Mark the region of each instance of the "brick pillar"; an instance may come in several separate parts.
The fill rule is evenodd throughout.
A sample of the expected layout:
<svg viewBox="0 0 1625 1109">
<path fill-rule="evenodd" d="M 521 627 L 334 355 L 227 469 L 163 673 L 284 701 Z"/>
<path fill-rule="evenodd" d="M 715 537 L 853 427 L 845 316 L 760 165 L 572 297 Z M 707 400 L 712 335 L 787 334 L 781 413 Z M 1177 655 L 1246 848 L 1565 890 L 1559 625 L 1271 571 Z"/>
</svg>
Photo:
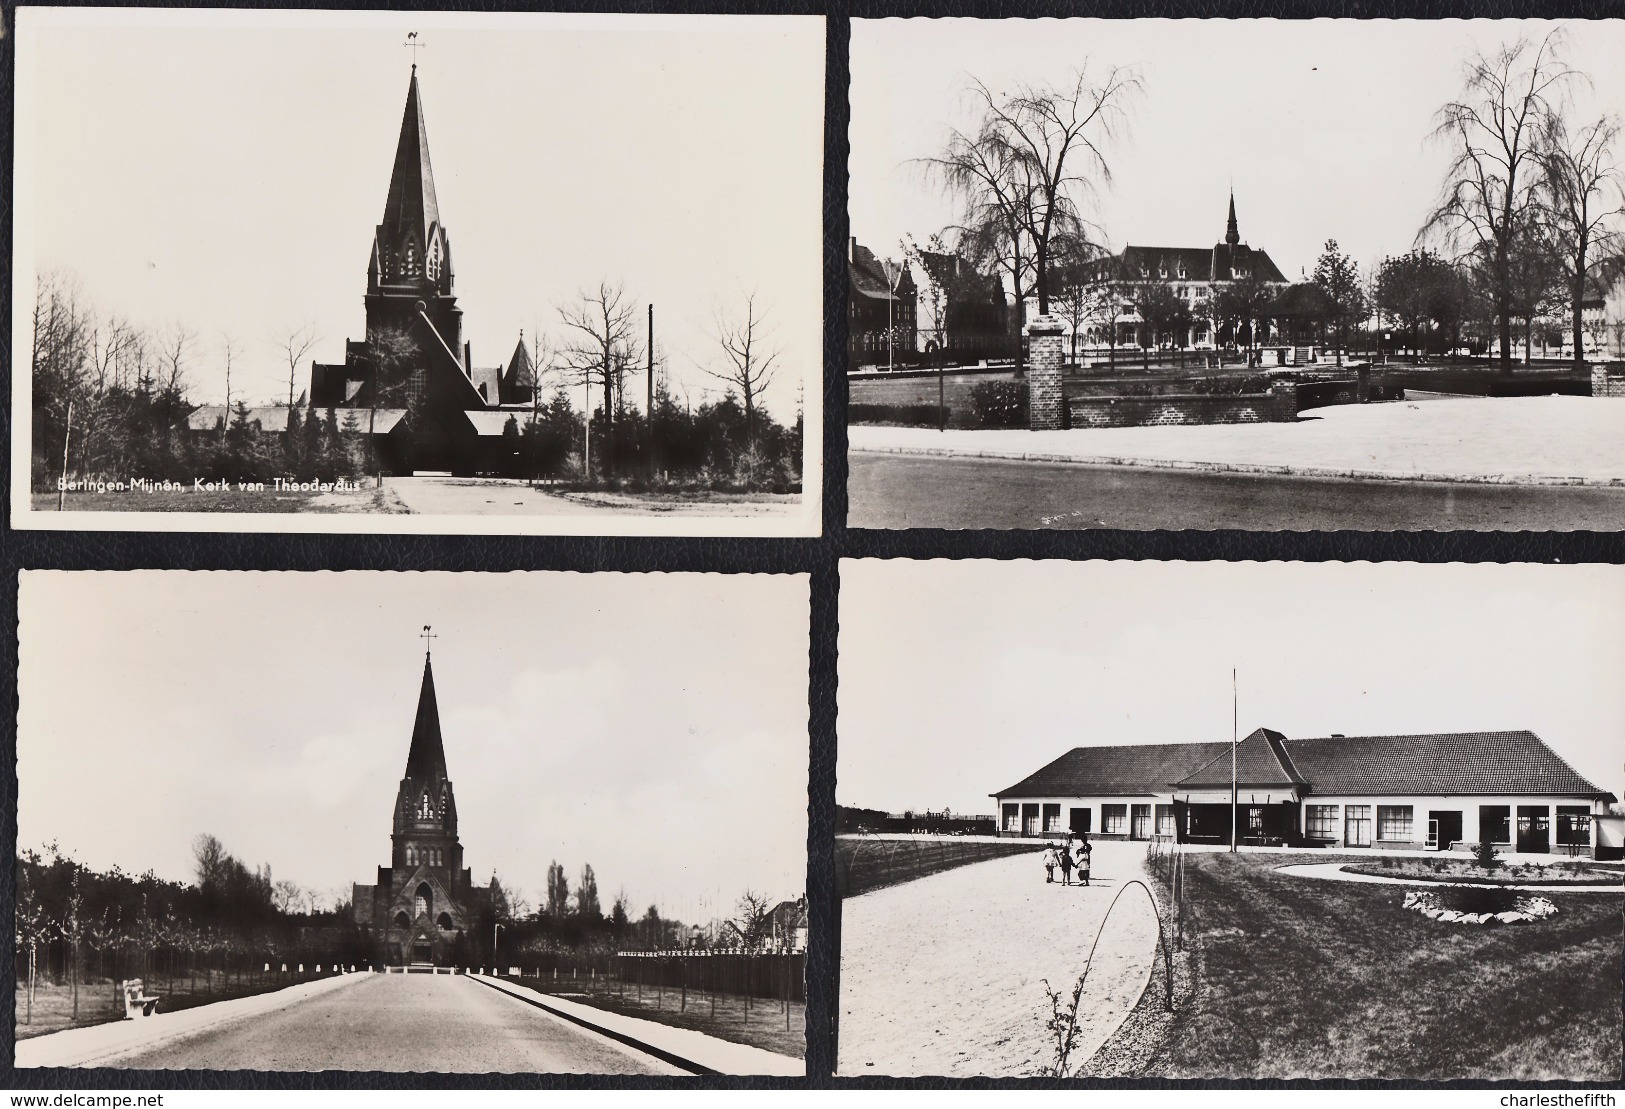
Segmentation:
<svg viewBox="0 0 1625 1109">
<path fill-rule="evenodd" d="M 1056 316 L 1038 316 L 1029 323 L 1026 330 L 1029 341 L 1027 368 L 1029 398 L 1029 426 L 1032 431 L 1062 429 L 1067 425 L 1063 385 L 1064 341 L 1065 324 Z"/>
</svg>

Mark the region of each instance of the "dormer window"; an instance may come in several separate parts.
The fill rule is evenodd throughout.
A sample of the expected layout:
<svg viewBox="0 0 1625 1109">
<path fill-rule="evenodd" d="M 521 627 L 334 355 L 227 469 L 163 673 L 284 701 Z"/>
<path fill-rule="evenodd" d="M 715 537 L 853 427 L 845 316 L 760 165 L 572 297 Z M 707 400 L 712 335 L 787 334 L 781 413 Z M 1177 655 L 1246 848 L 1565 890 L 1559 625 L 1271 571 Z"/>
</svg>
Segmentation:
<svg viewBox="0 0 1625 1109">
<path fill-rule="evenodd" d="M 1187 274 L 1186 268 L 1183 262 L 1180 262 L 1177 269 L 1177 277 L 1182 280 L 1186 278 Z"/>
</svg>

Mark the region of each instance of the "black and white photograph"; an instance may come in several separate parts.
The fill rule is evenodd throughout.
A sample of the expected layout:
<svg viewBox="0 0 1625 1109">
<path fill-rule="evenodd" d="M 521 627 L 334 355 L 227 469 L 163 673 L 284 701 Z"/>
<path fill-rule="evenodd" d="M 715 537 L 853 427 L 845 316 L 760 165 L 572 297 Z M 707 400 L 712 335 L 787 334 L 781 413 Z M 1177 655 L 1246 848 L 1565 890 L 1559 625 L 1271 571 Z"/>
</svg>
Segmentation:
<svg viewBox="0 0 1625 1109">
<path fill-rule="evenodd" d="M 53 529 L 760 536 L 817 536 L 821 527 L 822 254 L 824 23 L 822 17 L 58 8 L 22 8 L 16 30 L 12 488 L 14 527 Z"/>
<path fill-rule="evenodd" d="M 835 882 L 839 900 L 836 1075 L 1194 1080 L 1617 1081 L 1622 1070 L 1621 961 L 1625 943 L 1625 769 L 1622 765 L 1625 567 L 1476 564 L 842 560 Z"/>
<path fill-rule="evenodd" d="M 26 571 L 21 578 L 17 781 L 15 1064 L 18 1068 L 593 1075 L 805 1075 L 808 779 L 808 576 L 791 574 L 91 572 Z"/>
<path fill-rule="evenodd" d="M 854 19 L 851 38 L 847 374 L 851 528 L 1365 531 L 1618 531 L 1625 528 L 1625 70 L 1625 25 L 1618 20 Z"/>
</svg>

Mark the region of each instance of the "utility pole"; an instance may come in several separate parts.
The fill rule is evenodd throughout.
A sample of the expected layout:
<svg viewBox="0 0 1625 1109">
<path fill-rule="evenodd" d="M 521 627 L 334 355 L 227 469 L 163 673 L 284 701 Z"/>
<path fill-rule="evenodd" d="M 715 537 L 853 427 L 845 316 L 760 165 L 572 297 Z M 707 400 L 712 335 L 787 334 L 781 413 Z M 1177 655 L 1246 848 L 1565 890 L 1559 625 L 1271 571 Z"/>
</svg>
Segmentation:
<svg viewBox="0 0 1625 1109">
<path fill-rule="evenodd" d="M 648 318 L 646 402 L 648 473 L 649 481 L 653 481 L 656 472 L 655 455 L 654 411 L 654 346 L 653 307 L 652 302 L 648 307 Z"/>
<path fill-rule="evenodd" d="M 71 422 L 73 411 L 73 403 L 71 398 L 67 405 L 64 427 L 63 460 L 61 474 L 61 482 L 59 486 L 58 511 L 63 512 L 64 506 L 66 480 L 69 457 L 69 445 L 71 437 Z"/>
<path fill-rule="evenodd" d="M 1237 703 L 1236 671 L 1233 667 L 1232 675 L 1233 691 L 1232 775 L 1231 805 L 1232 811 L 1232 823 L 1230 849 L 1231 853 L 1237 853 L 1238 835 L 1237 817 L 1238 813 L 1237 750 L 1237 738 L 1239 730 L 1239 711 Z"/>
</svg>

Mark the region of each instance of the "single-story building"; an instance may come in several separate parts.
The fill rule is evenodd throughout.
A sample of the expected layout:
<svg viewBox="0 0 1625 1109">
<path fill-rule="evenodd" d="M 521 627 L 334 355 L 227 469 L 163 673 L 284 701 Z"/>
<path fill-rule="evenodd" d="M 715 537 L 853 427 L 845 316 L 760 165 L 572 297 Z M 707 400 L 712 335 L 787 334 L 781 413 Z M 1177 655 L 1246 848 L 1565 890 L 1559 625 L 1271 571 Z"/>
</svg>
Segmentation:
<svg viewBox="0 0 1625 1109">
<path fill-rule="evenodd" d="M 1482 838 L 1515 852 L 1595 855 L 1598 846 L 1596 826 L 1616 798 L 1581 776 L 1531 731 L 1290 739 L 1261 727 L 1234 746 L 1225 742 L 1078 747 L 997 794 L 1000 835 L 1037 837 L 1087 831 L 1093 838 L 1137 840 L 1166 837 L 1193 843 L 1229 843 L 1231 835 L 1233 760 L 1239 842 L 1248 844 L 1408 850 L 1465 850 Z"/>
</svg>

